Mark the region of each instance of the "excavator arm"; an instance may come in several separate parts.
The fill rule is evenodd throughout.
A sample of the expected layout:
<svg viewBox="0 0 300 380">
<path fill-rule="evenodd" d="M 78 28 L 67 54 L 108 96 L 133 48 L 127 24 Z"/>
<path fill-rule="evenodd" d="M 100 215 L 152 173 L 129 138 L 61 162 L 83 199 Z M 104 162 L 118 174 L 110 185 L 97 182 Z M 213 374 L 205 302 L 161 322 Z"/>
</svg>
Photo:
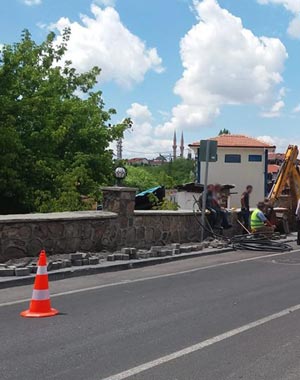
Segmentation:
<svg viewBox="0 0 300 380">
<path fill-rule="evenodd" d="M 287 149 L 286 153 L 285 158 L 281 166 L 276 179 L 268 196 L 269 204 L 274 207 L 282 194 L 285 187 L 289 185 L 291 193 L 291 196 L 295 197 L 298 200 L 300 197 L 300 174 L 297 165 L 297 159 L 299 152 L 297 145 L 290 145 Z"/>
</svg>

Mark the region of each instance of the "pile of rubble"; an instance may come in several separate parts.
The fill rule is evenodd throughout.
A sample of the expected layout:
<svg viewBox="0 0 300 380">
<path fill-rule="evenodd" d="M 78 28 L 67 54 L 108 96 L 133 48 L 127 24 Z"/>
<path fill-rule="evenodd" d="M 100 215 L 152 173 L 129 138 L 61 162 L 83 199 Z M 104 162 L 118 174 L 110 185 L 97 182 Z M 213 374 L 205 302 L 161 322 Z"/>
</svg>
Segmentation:
<svg viewBox="0 0 300 380">
<path fill-rule="evenodd" d="M 53 271 L 72 267 L 89 266 L 99 265 L 105 261 L 123 261 L 145 259 L 159 257 L 173 256 L 183 254 L 202 251 L 203 249 L 210 248 L 220 249 L 228 247 L 228 243 L 223 241 L 209 239 L 201 243 L 181 244 L 173 244 L 166 246 L 152 246 L 150 250 L 142 250 L 128 247 L 122 248 L 122 250 L 111 254 L 73 253 L 69 255 L 64 255 L 50 256 L 48 264 L 48 271 Z M 19 276 L 28 276 L 37 272 L 37 259 L 28 258 L 8 262 L 4 264 L 0 264 L 0 277 Z"/>
<path fill-rule="evenodd" d="M 73 267 L 71 266 L 95 265 L 99 264 L 101 260 L 104 261 L 104 256 L 100 255 L 93 254 L 87 253 L 75 253 L 68 255 L 59 255 L 62 257 L 57 257 L 57 259 L 54 259 L 50 256 L 47 269 L 51 271 L 68 268 Z M 14 263 L 9 262 L 5 264 L 0 264 L 0 277 L 17 276 L 28 276 L 37 272 L 37 258 L 33 259 L 29 259 L 25 260 L 24 259 L 18 260 Z"/>
<path fill-rule="evenodd" d="M 177 244 L 177 243 L 166 246 L 152 246 L 150 250 L 138 250 L 135 248 L 123 248 L 120 252 L 116 252 L 107 256 L 108 261 L 122 260 L 143 259 L 151 258 L 156 257 L 161 257 L 178 255 L 186 253 L 201 251 L 205 248 L 217 248 L 221 249 L 225 247 L 225 243 L 218 241 L 206 241 L 202 243 L 195 243 L 187 245 L 185 244 Z"/>
</svg>

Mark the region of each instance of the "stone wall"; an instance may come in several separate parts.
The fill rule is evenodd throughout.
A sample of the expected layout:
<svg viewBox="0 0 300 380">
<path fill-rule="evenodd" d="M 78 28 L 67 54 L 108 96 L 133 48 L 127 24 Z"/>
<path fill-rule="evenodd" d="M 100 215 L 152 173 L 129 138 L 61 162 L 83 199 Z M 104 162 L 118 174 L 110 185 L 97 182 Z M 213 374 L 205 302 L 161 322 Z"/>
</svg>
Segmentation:
<svg viewBox="0 0 300 380">
<path fill-rule="evenodd" d="M 10 258 L 15 258 L 27 256 L 36 256 L 41 249 L 46 249 L 48 254 L 69 253 L 79 251 L 96 251 L 102 249 L 102 237 L 105 231 L 110 230 L 111 226 L 114 225 L 117 218 L 116 214 L 104 212 L 91 211 L 91 212 L 58 213 L 48 214 L 39 214 L 17 215 L 0 216 L 0 261 L 4 261 Z"/>
<path fill-rule="evenodd" d="M 152 245 L 162 245 L 172 243 L 197 242 L 200 238 L 200 227 L 193 212 L 175 211 L 134 211 L 135 188 L 104 188 L 104 211 L 71 212 L 44 214 L 12 215 L 0 216 L 0 263 L 12 258 L 38 255 L 40 249 L 45 249 L 49 255 L 54 254 L 78 252 L 100 252 L 104 250 L 113 251 L 125 246 L 140 248 L 148 248 Z"/>
<path fill-rule="evenodd" d="M 127 238 L 131 243 L 136 242 L 135 245 L 138 248 L 149 247 L 156 244 L 163 245 L 171 243 L 196 242 L 200 240 L 200 226 L 193 212 L 173 211 L 135 211 L 134 225 L 132 229 L 128 229 L 129 236 Z"/>
</svg>

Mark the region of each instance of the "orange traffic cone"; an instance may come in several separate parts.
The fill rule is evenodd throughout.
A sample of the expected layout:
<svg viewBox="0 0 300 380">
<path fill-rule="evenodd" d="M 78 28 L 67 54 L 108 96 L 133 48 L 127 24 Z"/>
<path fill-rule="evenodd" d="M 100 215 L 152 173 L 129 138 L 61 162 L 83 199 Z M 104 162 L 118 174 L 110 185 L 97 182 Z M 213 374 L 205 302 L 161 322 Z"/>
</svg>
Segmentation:
<svg viewBox="0 0 300 380">
<path fill-rule="evenodd" d="M 24 317 L 30 317 L 35 318 L 48 317 L 53 316 L 58 314 L 58 310 L 51 308 L 49 289 L 48 281 L 47 264 L 46 252 L 43 249 L 40 253 L 37 272 L 35 280 L 34 285 L 31 302 L 30 303 L 29 310 L 23 311 L 20 315 Z"/>
</svg>

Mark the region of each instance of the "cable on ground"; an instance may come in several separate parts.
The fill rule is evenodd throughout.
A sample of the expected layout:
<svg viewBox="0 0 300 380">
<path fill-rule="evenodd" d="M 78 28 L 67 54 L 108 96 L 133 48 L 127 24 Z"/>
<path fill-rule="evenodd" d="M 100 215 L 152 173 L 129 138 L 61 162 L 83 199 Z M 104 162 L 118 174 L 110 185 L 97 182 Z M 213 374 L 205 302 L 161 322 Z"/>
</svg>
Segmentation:
<svg viewBox="0 0 300 380">
<path fill-rule="evenodd" d="M 195 213 L 195 218 L 201 227 L 206 231 L 208 235 L 216 239 L 222 240 L 232 245 L 233 249 L 238 250 L 263 251 L 261 252 L 287 252 L 293 249 L 289 244 L 272 240 L 265 235 L 261 234 L 253 234 L 237 235 L 231 238 L 226 237 L 213 231 L 213 230 L 207 219 L 206 222 L 210 228 L 205 227 L 207 225 L 203 225 Z"/>
<path fill-rule="evenodd" d="M 291 251 L 292 247 L 288 244 L 283 242 L 274 241 L 262 234 L 251 234 L 247 235 L 241 235 L 235 236 L 231 239 L 231 243 L 234 249 L 239 250 L 264 251 L 265 252 L 284 252 Z"/>
</svg>

